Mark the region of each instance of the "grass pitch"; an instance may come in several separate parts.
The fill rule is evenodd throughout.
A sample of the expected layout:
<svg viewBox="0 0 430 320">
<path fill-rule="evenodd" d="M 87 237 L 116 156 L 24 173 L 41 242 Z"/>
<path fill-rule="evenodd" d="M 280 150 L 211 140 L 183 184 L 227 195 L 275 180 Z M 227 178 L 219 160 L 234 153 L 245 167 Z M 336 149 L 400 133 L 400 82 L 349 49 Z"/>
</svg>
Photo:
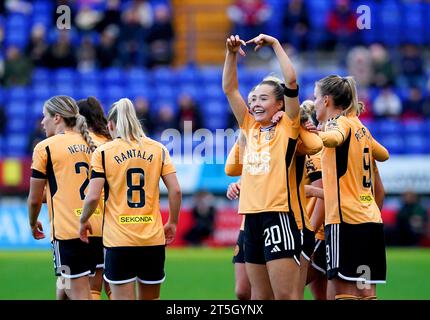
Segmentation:
<svg viewBox="0 0 430 320">
<path fill-rule="evenodd" d="M 231 248 L 168 248 L 166 256 L 166 281 L 162 286 L 161 299 L 187 300 L 218 299 L 235 299 L 234 292 L 234 274 L 231 260 L 233 252 Z M 0 251 L 0 299 L 17 300 L 41 299 L 46 300 L 55 299 L 55 281 L 51 251 Z M 430 249 L 388 248 L 387 253 L 387 259 L 388 269 L 387 284 L 378 286 L 378 299 L 430 299 L 430 282 L 428 275 L 430 268 Z M 310 293 L 306 291 L 306 299 L 311 299 Z"/>
</svg>

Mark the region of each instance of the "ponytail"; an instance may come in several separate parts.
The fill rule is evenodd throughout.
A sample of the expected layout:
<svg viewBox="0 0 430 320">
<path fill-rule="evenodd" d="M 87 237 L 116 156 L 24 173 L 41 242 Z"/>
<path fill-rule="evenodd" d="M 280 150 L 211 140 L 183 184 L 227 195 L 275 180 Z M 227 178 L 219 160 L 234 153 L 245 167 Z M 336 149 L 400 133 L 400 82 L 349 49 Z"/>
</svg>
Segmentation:
<svg viewBox="0 0 430 320">
<path fill-rule="evenodd" d="M 89 133 L 88 126 L 85 117 L 79 114 L 78 116 L 77 114 L 76 127 L 76 128 L 80 133 L 90 148 L 92 152 L 97 148 L 97 147 L 93 141 Z"/>
<path fill-rule="evenodd" d="M 358 101 L 357 91 L 356 87 L 356 83 L 353 77 L 349 76 L 345 77 L 341 77 L 337 75 L 330 75 L 316 82 L 316 85 L 320 88 L 322 96 L 327 95 L 332 96 L 335 107 L 343 109 L 342 114 L 345 116 L 359 116 L 364 110 L 364 104 Z"/>
<path fill-rule="evenodd" d="M 112 121 L 116 124 L 116 128 L 118 136 L 123 139 L 129 143 L 134 140 L 140 143 L 140 139 L 145 136 L 141 125 L 137 117 L 135 109 L 131 101 L 127 98 L 123 98 L 113 104 L 108 114 L 108 121 Z"/>
<path fill-rule="evenodd" d="M 365 108 L 363 103 L 360 101 L 358 101 L 358 96 L 357 94 L 356 83 L 352 76 L 348 76 L 344 78 L 347 82 L 349 85 L 351 92 L 351 103 L 349 107 L 342 112 L 346 116 L 357 116 L 357 117 L 363 112 Z"/>
</svg>

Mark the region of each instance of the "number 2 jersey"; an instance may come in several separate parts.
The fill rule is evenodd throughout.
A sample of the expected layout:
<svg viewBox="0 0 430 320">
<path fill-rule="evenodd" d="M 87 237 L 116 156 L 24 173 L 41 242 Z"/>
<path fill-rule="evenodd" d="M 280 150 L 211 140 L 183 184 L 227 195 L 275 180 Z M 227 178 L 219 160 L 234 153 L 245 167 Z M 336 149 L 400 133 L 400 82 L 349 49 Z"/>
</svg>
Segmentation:
<svg viewBox="0 0 430 320">
<path fill-rule="evenodd" d="M 348 117 L 340 116 L 327 122 L 325 132 L 319 132 L 324 144 L 321 161 L 324 190 L 325 210 L 325 224 L 336 224 L 342 222 L 353 224 L 372 222 L 377 223 L 382 223 L 380 211 L 373 197 L 372 174 L 372 163 L 374 158 L 379 161 L 384 161 L 388 159 L 388 151 L 373 139 L 370 132 L 360 121 L 357 117 Z"/>
<path fill-rule="evenodd" d="M 89 183 L 88 176 L 92 152 L 79 132 L 66 131 L 65 132 L 48 138 L 37 144 L 33 152 L 32 167 L 32 178 L 47 179 L 47 204 L 49 215 L 51 231 L 51 240 L 66 240 L 79 238 L 79 221 L 82 211 L 85 194 L 86 189 Z M 99 209 L 95 216 L 90 219 L 90 222 L 96 224 L 97 213 L 100 217 L 101 213 Z"/>
<path fill-rule="evenodd" d="M 146 246 L 164 245 L 165 241 L 163 225 L 159 205 L 159 185 L 160 177 L 176 172 L 167 150 L 163 145 L 147 137 L 140 138 L 140 145 L 136 140 L 129 143 L 122 139 L 118 138 L 97 148 L 92 157 L 92 169 L 91 178 L 105 178 L 104 199 L 105 197 L 103 231 L 103 244 L 107 247 Z"/>
</svg>

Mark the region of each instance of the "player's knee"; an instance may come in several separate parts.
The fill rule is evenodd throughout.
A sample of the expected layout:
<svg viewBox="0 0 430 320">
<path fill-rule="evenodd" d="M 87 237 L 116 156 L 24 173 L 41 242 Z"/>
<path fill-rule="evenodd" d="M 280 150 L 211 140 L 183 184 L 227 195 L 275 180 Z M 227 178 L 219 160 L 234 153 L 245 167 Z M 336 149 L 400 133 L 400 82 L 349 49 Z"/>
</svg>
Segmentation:
<svg viewBox="0 0 430 320">
<path fill-rule="evenodd" d="M 249 286 L 245 285 L 238 284 L 235 289 L 235 293 L 238 300 L 249 300 L 251 297 L 251 290 Z"/>
</svg>

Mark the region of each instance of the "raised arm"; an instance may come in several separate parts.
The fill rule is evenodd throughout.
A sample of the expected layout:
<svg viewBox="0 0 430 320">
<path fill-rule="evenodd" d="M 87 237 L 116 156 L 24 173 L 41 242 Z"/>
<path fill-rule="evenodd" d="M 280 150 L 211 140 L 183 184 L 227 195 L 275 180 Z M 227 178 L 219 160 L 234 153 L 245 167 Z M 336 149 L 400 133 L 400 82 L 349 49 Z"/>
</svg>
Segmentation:
<svg viewBox="0 0 430 320">
<path fill-rule="evenodd" d="M 248 43 L 252 42 L 256 44 L 255 51 L 259 50 L 263 46 L 271 46 L 277 58 L 281 68 L 286 87 L 291 90 L 297 90 L 298 87 L 297 84 L 296 72 L 287 54 L 280 43 L 276 38 L 264 34 L 260 34 L 260 35 L 246 42 Z M 285 107 L 287 115 L 292 119 L 296 118 L 299 113 L 299 107 L 300 105 L 298 96 L 292 97 L 285 96 Z"/>
<path fill-rule="evenodd" d="M 226 41 L 226 54 L 223 72 L 223 76 L 222 81 L 223 90 L 229 102 L 229 104 L 238 123 L 241 127 L 246 114 L 248 112 L 246 103 L 239 91 L 238 83 L 237 68 L 237 54 L 246 55 L 240 47 L 243 43 L 244 46 L 246 43 L 237 36 L 230 36 Z"/>
</svg>

